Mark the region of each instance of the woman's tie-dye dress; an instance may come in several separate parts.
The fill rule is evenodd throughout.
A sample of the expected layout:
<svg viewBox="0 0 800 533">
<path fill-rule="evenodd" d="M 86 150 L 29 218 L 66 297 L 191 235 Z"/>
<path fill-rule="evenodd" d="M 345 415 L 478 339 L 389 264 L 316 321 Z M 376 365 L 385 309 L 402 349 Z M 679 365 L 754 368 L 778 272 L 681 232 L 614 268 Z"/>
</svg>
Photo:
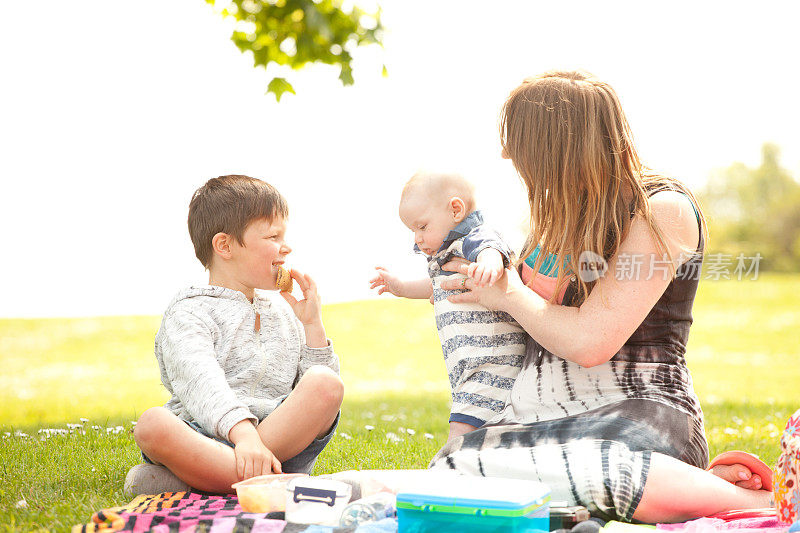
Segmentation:
<svg viewBox="0 0 800 533">
<path fill-rule="evenodd" d="M 652 451 L 668 455 L 703 469 L 708 464 L 708 451 L 703 426 L 703 416 L 684 357 L 692 316 L 691 311 L 699 280 L 703 246 L 702 231 L 696 254 L 679 268 L 675 277 L 643 322 L 617 354 L 605 364 L 586 368 L 557 357 L 529 337 L 523 367 L 512 390 L 512 398 L 504 414 L 496 420 L 446 445 L 432 461 L 431 468 L 456 470 L 466 474 L 539 480 L 551 486 L 552 499 L 585 506 L 596 516 L 630 521 L 641 497 L 647 476 Z M 575 292 L 571 285 L 563 296 L 564 305 L 574 304 Z"/>
</svg>

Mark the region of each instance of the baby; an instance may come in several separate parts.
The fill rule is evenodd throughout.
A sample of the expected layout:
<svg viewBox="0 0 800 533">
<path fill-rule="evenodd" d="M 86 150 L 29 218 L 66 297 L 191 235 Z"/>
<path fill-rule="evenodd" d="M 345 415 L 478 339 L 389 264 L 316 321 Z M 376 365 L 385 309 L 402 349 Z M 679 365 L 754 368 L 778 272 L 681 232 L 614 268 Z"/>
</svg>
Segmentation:
<svg viewBox="0 0 800 533">
<path fill-rule="evenodd" d="M 521 366 L 525 351 L 526 334 L 508 313 L 491 311 L 477 304 L 453 304 L 446 298 L 455 292 L 442 289 L 441 282 L 459 274 L 441 269 L 450 260 L 472 262 L 467 274 L 479 285 L 492 285 L 502 276 L 504 269 L 512 262 L 512 251 L 496 232 L 484 225 L 481 213 L 475 209 L 474 187 L 460 175 L 425 173 L 417 173 L 407 183 L 402 192 L 399 210 L 400 219 L 415 235 L 415 250 L 428 256 L 428 278 L 417 280 L 401 280 L 383 267 L 377 267 L 377 276 L 371 280 L 371 288 L 378 288 L 379 294 L 387 292 L 399 297 L 432 300 L 439 334 L 452 390 L 449 440 L 468 432 L 499 416 L 506 405 L 512 386 Z"/>
</svg>

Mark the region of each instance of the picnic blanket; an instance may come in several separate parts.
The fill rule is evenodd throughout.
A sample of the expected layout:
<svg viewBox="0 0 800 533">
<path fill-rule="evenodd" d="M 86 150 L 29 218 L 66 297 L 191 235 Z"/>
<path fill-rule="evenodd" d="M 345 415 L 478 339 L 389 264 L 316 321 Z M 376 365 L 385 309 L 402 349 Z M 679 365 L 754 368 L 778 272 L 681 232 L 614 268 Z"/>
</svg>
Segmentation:
<svg viewBox="0 0 800 533">
<path fill-rule="evenodd" d="M 77 525 L 72 528 L 73 533 L 80 532 L 110 533 L 115 532 L 141 532 L 170 533 L 175 532 L 234 533 L 320 533 L 356 531 L 356 528 L 336 528 L 303 524 L 287 523 L 284 519 L 284 513 L 247 513 L 242 510 L 235 495 L 221 496 L 190 492 L 167 492 L 155 495 L 139 495 L 126 505 L 101 510 L 93 514 L 90 523 Z M 396 520 L 388 520 L 357 528 L 359 533 L 393 532 L 397 530 Z"/>
<path fill-rule="evenodd" d="M 72 531 L 105 533 L 118 532 L 145 532 L 164 533 L 179 532 L 230 533 L 341 533 L 354 531 L 358 533 L 391 533 L 397 531 L 397 522 L 392 518 L 354 528 L 335 528 L 323 526 L 289 523 L 285 522 L 283 513 L 247 513 L 241 510 L 236 495 L 221 496 L 190 492 L 168 492 L 162 494 L 137 496 L 128 504 L 98 511 L 92 515 L 90 523 L 74 526 Z M 738 532 L 764 532 L 775 533 L 787 531 L 788 525 L 778 523 L 776 514 L 766 511 L 750 511 L 746 513 L 723 513 L 715 517 L 698 519 L 679 524 L 660 524 L 656 527 L 609 522 L 602 531 L 610 533 L 622 533 L 638 531 L 654 531 L 693 533 Z"/>
</svg>

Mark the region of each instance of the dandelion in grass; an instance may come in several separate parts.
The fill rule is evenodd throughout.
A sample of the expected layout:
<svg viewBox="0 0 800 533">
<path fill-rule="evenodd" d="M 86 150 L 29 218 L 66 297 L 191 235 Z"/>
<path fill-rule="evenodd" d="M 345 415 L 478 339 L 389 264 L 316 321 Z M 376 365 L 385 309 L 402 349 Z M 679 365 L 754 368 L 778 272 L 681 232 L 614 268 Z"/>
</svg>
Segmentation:
<svg viewBox="0 0 800 533">
<path fill-rule="evenodd" d="M 80 418 L 79 417 L 79 422 L 80 420 L 81 424 L 85 424 L 89 422 L 89 419 L 87 418 L 82 418 L 84 417 Z"/>
<path fill-rule="evenodd" d="M 416 431 L 414 429 L 408 428 L 407 427 L 406 432 L 407 434 L 412 435 L 412 436 L 416 434 Z"/>
<path fill-rule="evenodd" d="M 131 421 L 130 423 L 132 427 L 135 427 L 137 424 L 137 422 L 135 421 Z"/>
<path fill-rule="evenodd" d="M 381 415 L 381 420 L 386 422 L 390 422 L 395 420 L 396 417 L 393 415 Z"/>
<path fill-rule="evenodd" d="M 28 507 L 28 504 L 26 500 L 24 499 L 17 501 L 15 505 L 15 508 L 20 509 L 24 509 Z"/>
<path fill-rule="evenodd" d="M 91 428 L 96 431 L 99 431 L 103 428 L 97 425 L 92 425 Z"/>
<path fill-rule="evenodd" d="M 346 433 L 340 431 L 339 436 L 342 438 L 346 440 L 351 440 L 352 438 L 352 436 Z"/>
<path fill-rule="evenodd" d="M 387 440 L 394 443 L 401 442 L 402 440 L 398 435 L 392 432 L 388 432 L 386 435 Z"/>
<path fill-rule="evenodd" d="M 723 432 L 727 435 L 739 435 L 739 430 L 730 427 L 726 427 Z"/>
<path fill-rule="evenodd" d="M 366 425 L 365 424 L 364 429 L 368 431 L 372 431 L 376 428 L 374 426 L 370 425 Z"/>
<path fill-rule="evenodd" d="M 429 439 L 430 440 L 434 439 L 434 435 L 429 433 L 425 433 L 424 436 L 425 439 Z"/>
<path fill-rule="evenodd" d="M 742 419 L 736 416 L 735 415 L 732 419 L 733 423 L 737 425 L 742 425 L 743 421 Z"/>
<path fill-rule="evenodd" d="M 366 411 L 368 412 L 364 412 L 362 415 L 363 418 L 372 419 L 375 417 L 374 413 L 370 412 L 372 411 Z"/>
<path fill-rule="evenodd" d="M 14 435 L 19 438 L 25 438 L 29 437 L 29 435 L 19 430 L 17 430 Z"/>
</svg>

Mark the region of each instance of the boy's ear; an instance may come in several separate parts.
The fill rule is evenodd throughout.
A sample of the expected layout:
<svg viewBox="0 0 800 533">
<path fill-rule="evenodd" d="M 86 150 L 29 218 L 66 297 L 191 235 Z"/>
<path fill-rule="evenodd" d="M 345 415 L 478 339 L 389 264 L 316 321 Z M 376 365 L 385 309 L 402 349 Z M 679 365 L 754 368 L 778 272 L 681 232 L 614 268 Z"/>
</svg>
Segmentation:
<svg viewBox="0 0 800 533">
<path fill-rule="evenodd" d="M 450 199 L 448 207 L 453 218 L 454 222 L 459 223 L 467 216 L 466 208 L 466 204 L 460 197 L 454 197 Z"/>
<path fill-rule="evenodd" d="M 230 259 L 232 255 L 231 248 L 231 244 L 233 237 L 230 235 L 225 233 L 219 232 L 212 237 L 212 249 L 215 254 L 218 255 L 224 259 Z"/>
</svg>

